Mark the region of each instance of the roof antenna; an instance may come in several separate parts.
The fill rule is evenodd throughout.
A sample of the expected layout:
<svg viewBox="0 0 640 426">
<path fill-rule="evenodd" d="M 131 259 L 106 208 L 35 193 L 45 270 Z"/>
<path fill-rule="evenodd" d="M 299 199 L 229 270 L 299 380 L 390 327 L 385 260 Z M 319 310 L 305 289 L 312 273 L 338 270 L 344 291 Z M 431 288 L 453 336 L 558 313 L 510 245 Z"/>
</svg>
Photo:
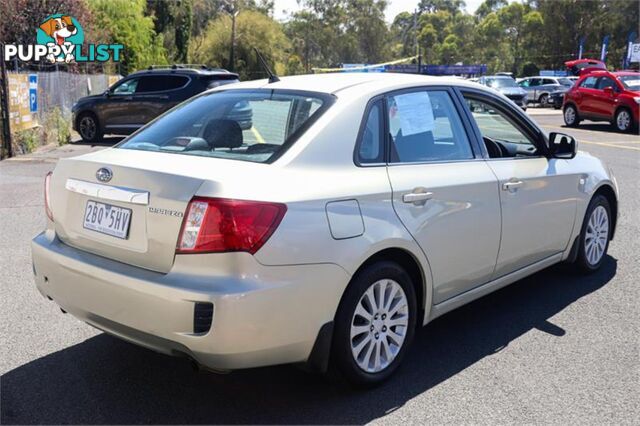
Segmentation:
<svg viewBox="0 0 640 426">
<path fill-rule="evenodd" d="M 269 67 L 266 61 L 257 48 L 253 47 L 257 55 L 257 57 L 260 63 L 268 75 L 269 77 L 269 84 L 274 83 L 280 81 L 280 79 L 273 72 Z"/>
</svg>

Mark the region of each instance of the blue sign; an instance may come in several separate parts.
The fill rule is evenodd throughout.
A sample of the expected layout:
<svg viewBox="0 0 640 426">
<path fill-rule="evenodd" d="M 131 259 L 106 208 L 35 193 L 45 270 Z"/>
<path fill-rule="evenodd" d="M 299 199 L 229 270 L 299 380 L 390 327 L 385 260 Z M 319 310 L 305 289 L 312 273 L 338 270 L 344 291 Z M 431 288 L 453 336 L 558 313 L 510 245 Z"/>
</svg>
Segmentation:
<svg viewBox="0 0 640 426">
<path fill-rule="evenodd" d="M 366 64 L 342 64 L 342 69 L 346 72 L 385 72 L 385 66 L 373 66 Z"/>
<path fill-rule="evenodd" d="M 568 72 L 565 70 L 540 70 L 539 75 L 541 76 L 560 77 L 564 77 L 568 75 Z"/>
<path fill-rule="evenodd" d="M 29 98 L 30 112 L 33 113 L 37 112 L 38 108 L 38 98 L 37 94 L 38 78 L 37 74 L 29 74 Z"/>
<path fill-rule="evenodd" d="M 483 64 L 481 65 L 426 65 L 422 67 L 421 74 L 436 75 L 478 75 L 485 74 L 487 70 L 487 66 Z"/>
</svg>

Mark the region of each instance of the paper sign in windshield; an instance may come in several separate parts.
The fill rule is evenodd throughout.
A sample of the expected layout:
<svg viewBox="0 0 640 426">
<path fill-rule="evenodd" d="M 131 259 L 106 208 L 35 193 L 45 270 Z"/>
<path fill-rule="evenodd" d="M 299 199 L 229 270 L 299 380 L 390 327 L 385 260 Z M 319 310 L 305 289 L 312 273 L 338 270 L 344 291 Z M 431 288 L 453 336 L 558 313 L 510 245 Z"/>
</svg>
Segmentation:
<svg viewBox="0 0 640 426">
<path fill-rule="evenodd" d="M 398 116 L 402 131 L 402 135 L 407 136 L 432 131 L 434 127 L 434 117 L 431 102 L 427 92 L 416 92 L 400 95 L 394 97 L 398 111 Z"/>
</svg>

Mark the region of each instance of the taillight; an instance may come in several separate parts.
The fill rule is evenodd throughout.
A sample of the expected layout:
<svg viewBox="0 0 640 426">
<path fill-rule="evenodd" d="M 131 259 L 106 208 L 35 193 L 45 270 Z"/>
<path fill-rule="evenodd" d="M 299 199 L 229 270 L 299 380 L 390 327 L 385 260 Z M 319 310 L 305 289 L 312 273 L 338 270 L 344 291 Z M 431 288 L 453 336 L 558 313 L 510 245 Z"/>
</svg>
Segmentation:
<svg viewBox="0 0 640 426">
<path fill-rule="evenodd" d="M 52 172 L 48 172 L 46 176 L 45 175 L 44 188 L 44 198 L 45 210 L 48 217 L 52 222 L 54 220 L 53 215 L 51 208 L 50 201 L 50 185 L 52 174 Z"/>
<path fill-rule="evenodd" d="M 194 197 L 190 202 L 187 208 L 176 250 L 177 253 L 227 252 L 244 251 L 253 254 L 261 248 L 278 226 L 286 212 L 286 204 L 214 198 Z"/>
</svg>

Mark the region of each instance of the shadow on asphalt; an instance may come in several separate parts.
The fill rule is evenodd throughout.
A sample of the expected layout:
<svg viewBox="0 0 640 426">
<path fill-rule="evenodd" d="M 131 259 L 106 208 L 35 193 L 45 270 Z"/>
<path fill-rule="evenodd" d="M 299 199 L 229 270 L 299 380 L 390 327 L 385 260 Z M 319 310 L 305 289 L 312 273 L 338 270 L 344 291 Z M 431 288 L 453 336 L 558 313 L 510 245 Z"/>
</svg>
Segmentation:
<svg viewBox="0 0 640 426">
<path fill-rule="evenodd" d="M 568 130 L 578 130 L 593 131 L 607 133 L 615 133 L 625 135 L 625 134 L 630 135 L 633 133 L 623 133 L 619 132 L 608 122 L 582 122 L 576 127 L 571 127 L 564 124 L 560 126 Z"/>
<path fill-rule="evenodd" d="M 362 424 L 383 416 L 484 358 L 503 349 L 513 340 L 534 328 L 562 338 L 566 331 L 547 320 L 574 302 L 602 287 L 616 274 L 617 260 L 607 257 L 600 271 L 593 275 L 581 276 L 572 274 L 562 264 L 543 271 L 444 316 L 419 331 L 404 364 L 392 379 L 380 387 L 367 391 L 355 391 L 340 382 L 309 374 L 290 366 L 283 366 L 240 371 L 225 375 L 193 372 L 186 360 L 160 355 L 102 334 L 14 369 L 1 377 L 1 423 L 47 423 L 122 424 L 145 423 L 181 424 L 224 423 L 274 423 Z"/>
</svg>

